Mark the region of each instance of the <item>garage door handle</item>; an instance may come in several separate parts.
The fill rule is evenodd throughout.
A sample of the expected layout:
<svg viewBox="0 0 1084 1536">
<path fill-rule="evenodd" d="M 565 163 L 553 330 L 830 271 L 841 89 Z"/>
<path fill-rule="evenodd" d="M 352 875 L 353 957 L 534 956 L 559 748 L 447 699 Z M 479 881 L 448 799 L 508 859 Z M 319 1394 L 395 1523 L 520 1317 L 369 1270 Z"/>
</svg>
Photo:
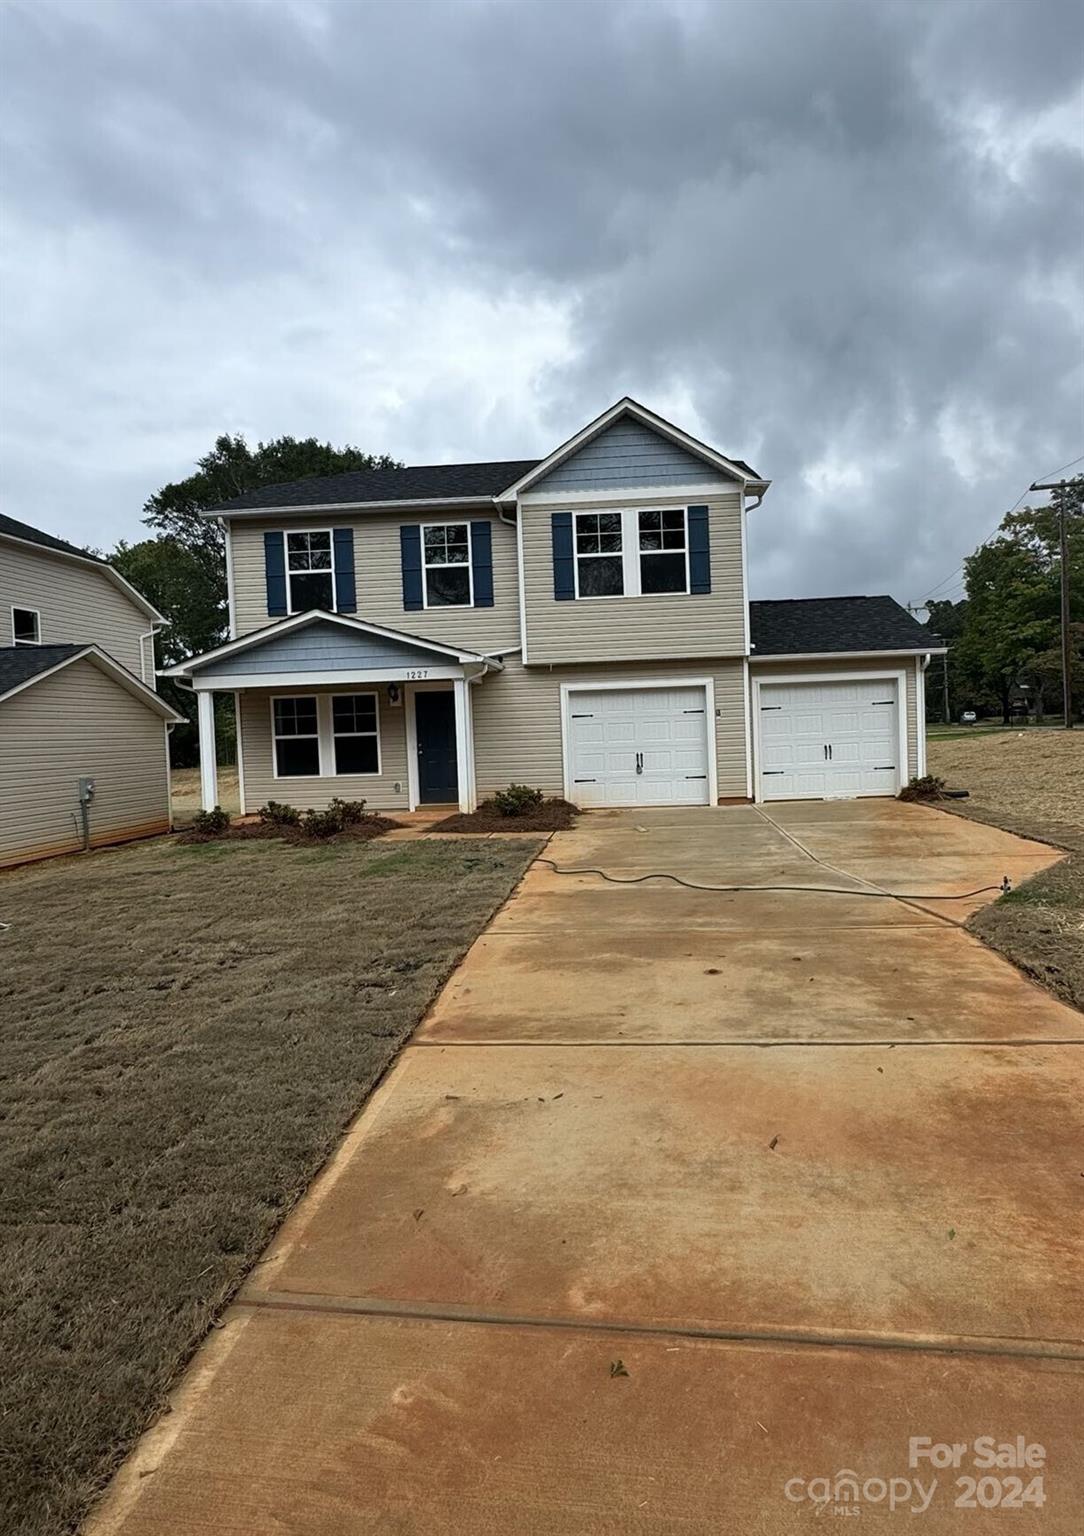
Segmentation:
<svg viewBox="0 0 1084 1536">
<path fill-rule="evenodd" d="M 636 756 L 636 775 L 642 775 L 643 771 L 643 754 L 637 751 Z"/>
<path fill-rule="evenodd" d="M 825 760 L 831 761 L 832 757 L 832 748 L 830 744 L 825 744 L 824 751 Z"/>
</svg>

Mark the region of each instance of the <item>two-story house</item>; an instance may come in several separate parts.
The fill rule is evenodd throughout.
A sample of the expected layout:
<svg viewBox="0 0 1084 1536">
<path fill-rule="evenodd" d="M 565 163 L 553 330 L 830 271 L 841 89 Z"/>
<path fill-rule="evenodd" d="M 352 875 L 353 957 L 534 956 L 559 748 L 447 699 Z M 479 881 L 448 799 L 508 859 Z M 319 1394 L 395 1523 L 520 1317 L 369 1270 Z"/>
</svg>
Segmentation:
<svg viewBox="0 0 1084 1536">
<path fill-rule="evenodd" d="M 168 731 L 182 718 L 156 693 L 153 634 L 166 622 L 162 615 L 111 566 L 72 545 L 17 520 L 0 515 L 0 866 L 168 831 L 170 825 Z"/>
<path fill-rule="evenodd" d="M 273 799 L 320 808 L 335 794 L 389 810 L 448 803 L 470 810 L 485 793 L 518 780 L 590 806 L 714 803 L 719 800 L 895 794 L 912 774 L 924 772 L 923 675 L 931 650 L 929 634 L 888 596 L 749 603 L 746 572 L 746 522 L 770 486 L 749 465 L 710 448 L 630 399 L 623 399 L 542 460 L 445 465 L 316 477 L 247 494 L 212 510 L 225 526 L 231 629 L 229 642 L 170 671 L 198 691 L 204 805 L 216 803 L 212 693 L 235 694 L 243 809 Z"/>
</svg>

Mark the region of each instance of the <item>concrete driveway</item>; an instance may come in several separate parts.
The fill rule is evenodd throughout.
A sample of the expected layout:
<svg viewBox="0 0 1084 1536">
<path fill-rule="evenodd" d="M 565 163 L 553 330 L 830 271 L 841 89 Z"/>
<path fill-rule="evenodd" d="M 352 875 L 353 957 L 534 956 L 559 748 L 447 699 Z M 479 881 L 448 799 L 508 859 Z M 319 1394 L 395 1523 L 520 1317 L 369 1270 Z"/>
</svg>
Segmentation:
<svg viewBox="0 0 1084 1536">
<path fill-rule="evenodd" d="M 364 1532 L 582 1536 L 598 1533 L 792 1532 L 822 1511 L 923 1518 L 922 1531 L 1078 1531 L 1084 1505 L 1084 1346 L 1081 1322 L 1081 1017 L 1029 983 L 957 925 L 1007 874 L 1014 884 L 1053 861 L 1052 850 L 924 808 L 870 801 L 589 815 L 545 850 L 562 869 L 597 867 L 626 878 L 664 869 L 695 883 L 760 887 L 718 894 L 661 882 L 617 885 L 536 865 L 473 950 L 191 1370 L 174 1406 L 120 1476 L 96 1528 L 140 1536 L 218 1531 L 343 1536 Z M 960 1446 L 958 1466 L 908 1465 L 911 1438 Z M 1013 1448 L 991 1469 L 973 1447 L 981 1435 Z"/>
</svg>

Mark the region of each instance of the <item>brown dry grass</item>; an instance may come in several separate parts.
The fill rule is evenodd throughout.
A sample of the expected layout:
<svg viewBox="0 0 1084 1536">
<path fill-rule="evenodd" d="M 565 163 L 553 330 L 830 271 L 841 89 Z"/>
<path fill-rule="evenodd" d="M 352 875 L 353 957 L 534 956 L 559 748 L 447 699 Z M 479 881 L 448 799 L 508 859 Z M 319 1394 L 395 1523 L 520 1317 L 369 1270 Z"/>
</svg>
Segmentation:
<svg viewBox="0 0 1084 1536">
<path fill-rule="evenodd" d="M 8 1536 L 54 1536 L 75 1526 L 96 1490 L 154 1413 L 206 1330 L 336 1142 L 459 957 L 515 883 L 538 844 L 487 841 L 344 844 L 300 848 L 277 842 L 222 842 L 186 847 L 164 840 L 0 874 L 0 915 L 13 925 L 0 935 L 0 1294 L 4 1296 L 0 1393 L 0 1529 Z"/>
<path fill-rule="evenodd" d="M 171 800 L 175 824 L 181 826 L 187 824 L 201 807 L 200 780 L 199 767 L 173 770 L 171 776 Z M 237 767 L 233 765 L 218 767 L 218 792 L 219 804 L 232 815 L 238 815 L 240 811 L 239 777 Z"/>
<path fill-rule="evenodd" d="M 1024 836 L 1050 841 L 1071 851 L 1069 858 L 973 916 L 968 927 L 1064 1001 L 1084 1010 L 1084 727 L 1070 732 L 1046 728 L 941 740 L 931 737 L 928 744 L 929 771 L 971 791 L 968 801 L 950 803 L 955 812 Z"/>
</svg>

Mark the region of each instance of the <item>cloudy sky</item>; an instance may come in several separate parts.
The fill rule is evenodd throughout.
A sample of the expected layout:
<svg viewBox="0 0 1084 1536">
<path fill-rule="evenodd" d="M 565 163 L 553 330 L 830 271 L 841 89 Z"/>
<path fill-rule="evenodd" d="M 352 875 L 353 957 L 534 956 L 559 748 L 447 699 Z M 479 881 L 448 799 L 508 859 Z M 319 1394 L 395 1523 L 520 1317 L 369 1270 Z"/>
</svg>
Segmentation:
<svg viewBox="0 0 1084 1536">
<path fill-rule="evenodd" d="M 141 503 L 157 486 L 185 474 L 218 433 L 318 435 L 418 463 L 541 455 L 627 392 L 775 480 L 751 527 L 753 596 L 890 591 L 903 600 L 960 589 L 951 574 L 1033 479 L 1084 453 L 1082 156 L 1084 12 L 1077 0 L 206 0 L 0 0 L 0 345 L 0 484 L 7 513 L 98 547 L 140 535 Z"/>
</svg>

